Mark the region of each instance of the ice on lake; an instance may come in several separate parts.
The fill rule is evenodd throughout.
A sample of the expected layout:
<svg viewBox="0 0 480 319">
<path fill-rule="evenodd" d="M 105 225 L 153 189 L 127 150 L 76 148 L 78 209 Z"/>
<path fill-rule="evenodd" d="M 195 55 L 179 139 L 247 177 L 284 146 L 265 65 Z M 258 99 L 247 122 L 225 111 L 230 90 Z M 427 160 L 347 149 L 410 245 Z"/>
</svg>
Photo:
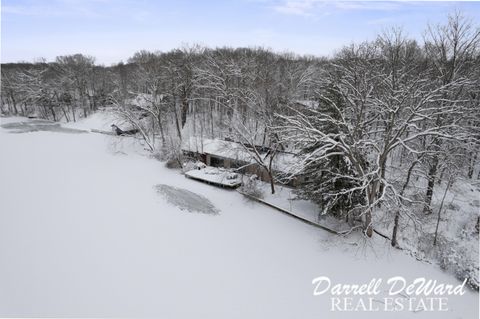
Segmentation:
<svg viewBox="0 0 480 319">
<path fill-rule="evenodd" d="M 62 127 L 59 123 L 51 122 L 52 121 L 42 120 L 37 119 L 35 120 L 25 121 L 8 123 L 0 125 L 2 128 L 10 130 L 10 133 L 23 133 L 43 131 L 57 132 L 66 133 L 86 133 L 87 131 L 76 129 Z"/>
<path fill-rule="evenodd" d="M 159 194 L 160 194 L 171 204 L 176 206 L 182 210 L 185 210 L 191 212 L 198 212 L 206 214 L 210 214 L 214 215 L 219 214 L 219 210 L 206 198 L 188 190 L 174 187 L 169 185 L 161 184 L 157 184 L 155 188 Z"/>
</svg>

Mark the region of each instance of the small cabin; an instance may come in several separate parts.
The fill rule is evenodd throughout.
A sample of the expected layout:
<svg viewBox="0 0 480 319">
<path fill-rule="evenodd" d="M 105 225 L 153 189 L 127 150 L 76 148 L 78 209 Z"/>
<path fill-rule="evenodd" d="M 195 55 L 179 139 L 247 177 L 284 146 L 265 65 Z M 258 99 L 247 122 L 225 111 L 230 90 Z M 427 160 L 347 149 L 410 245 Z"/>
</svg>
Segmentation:
<svg viewBox="0 0 480 319">
<path fill-rule="evenodd" d="M 217 167 L 221 167 L 233 170 L 241 174 L 253 174 L 257 175 L 259 179 L 266 182 L 270 182 L 270 178 L 266 170 L 255 161 L 250 153 L 244 147 L 250 147 L 230 140 L 210 139 L 204 139 L 192 138 L 182 143 L 182 150 L 185 155 L 198 160 L 204 163 L 208 166 Z M 276 175 L 286 174 L 289 167 L 294 164 L 295 160 L 293 153 L 278 151 L 272 164 Z M 295 188 L 301 180 L 301 178 L 295 178 L 284 184 Z M 268 149 L 264 147 L 258 149 L 263 153 L 267 153 Z"/>
</svg>

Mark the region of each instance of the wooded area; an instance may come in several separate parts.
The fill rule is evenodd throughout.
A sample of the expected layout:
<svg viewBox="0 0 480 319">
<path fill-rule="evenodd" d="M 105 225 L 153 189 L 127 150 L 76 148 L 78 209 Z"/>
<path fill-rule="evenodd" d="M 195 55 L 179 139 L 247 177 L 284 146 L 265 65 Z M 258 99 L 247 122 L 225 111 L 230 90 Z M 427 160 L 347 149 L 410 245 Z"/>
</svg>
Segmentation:
<svg viewBox="0 0 480 319">
<path fill-rule="evenodd" d="M 330 58 L 275 53 L 262 48 L 207 48 L 199 46 L 187 47 L 164 53 L 140 51 L 124 63 L 108 67 L 96 65 L 95 58 L 79 54 L 59 57 L 53 62 L 2 64 L 1 95 L 2 113 L 12 115 L 35 116 L 56 121 L 75 121 L 105 107 L 112 107 L 122 121 L 138 131 L 151 151 L 164 153 L 171 157 L 181 156 L 180 141 L 189 136 L 229 139 L 242 143 L 253 157 L 278 183 L 297 176 L 307 176 L 299 191 L 299 196 L 317 202 L 322 212 L 335 215 L 356 226 L 360 220 L 367 237 L 372 235 L 376 211 L 380 208 L 387 210 L 394 225 L 390 238 L 395 247 L 400 223 L 416 223 L 418 210 L 431 215 L 434 186 L 440 183 L 450 185 L 457 178 L 480 180 L 479 160 L 480 132 L 480 29 L 457 12 L 449 17 L 446 24 L 427 28 L 423 44 L 408 38 L 397 27 L 385 32 L 372 41 L 346 46 Z M 272 160 L 280 149 L 298 153 L 298 160 L 288 173 L 279 175 L 272 169 Z M 265 155 L 253 144 L 268 150 Z"/>
</svg>

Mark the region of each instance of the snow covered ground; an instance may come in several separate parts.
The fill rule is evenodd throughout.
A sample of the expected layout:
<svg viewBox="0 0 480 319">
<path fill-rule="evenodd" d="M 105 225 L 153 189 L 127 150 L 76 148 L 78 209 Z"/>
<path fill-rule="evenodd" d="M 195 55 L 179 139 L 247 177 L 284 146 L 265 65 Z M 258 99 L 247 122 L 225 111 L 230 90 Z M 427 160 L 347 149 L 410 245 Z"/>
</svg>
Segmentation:
<svg viewBox="0 0 480 319">
<path fill-rule="evenodd" d="M 263 200 L 305 220 L 324 226 L 340 233 L 347 232 L 352 228 L 332 216 L 320 214 L 318 206 L 313 202 L 308 200 L 298 199 L 294 189 L 287 186 L 275 185 L 275 194 L 271 194 L 270 184 L 257 179 L 256 183 L 261 192 Z"/>
<path fill-rule="evenodd" d="M 393 276 L 403 276 L 409 280 L 419 277 L 427 277 L 443 283 L 460 284 L 457 280 L 434 265 L 419 262 L 399 251 L 392 249 L 378 237 L 363 244 L 356 238 L 342 238 L 317 229 L 255 202 L 249 201 L 235 191 L 224 190 L 185 178 L 178 171 L 165 168 L 164 164 L 143 154 L 133 138 L 91 133 L 66 134 L 61 131 L 40 131 L 12 134 L 5 127 L 0 130 L 0 316 L 152 317 L 179 318 L 478 318 L 478 293 L 468 291 L 464 296 L 449 296 L 447 312 L 331 312 L 329 295 L 313 296 L 312 278 L 328 275 L 334 283 L 367 283 L 374 278 L 388 279 Z M 156 190 L 158 184 L 186 190 L 208 199 L 219 214 L 191 213 L 170 202 Z M 100 113 L 78 123 L 64 125 L 70 128 L 107 130 L 111 123 L 108 115 Z M 22 121 L 26 119 L 1 118 L 1 124 Z"/>
<path fill-rule="evenodd" d="M 458 279 L 470 278 L 468 284 L 478 287 L 479 244 L 478 239 L 478 233 L 475 228 L 480 205 L 480 185 L 476 185 L 469 180 L 458 179 L 452 186 L 446 197 L 447 204 L 443 206 L 436 246 L 433 245 L 438 215 L 442 198 L 438 195 L 445 193 L 446 182 L 436 185 L 432 203 L 435 213 L 427 215 L 423 212 L 423 206 L 418 205 L 411 210 L 419 222 L 414 228 L 411 220 L 400 219 L 400 230 L 397 239 L 400 243 L 400 247 L 416 258 L 439 265 Z M 293 215 L 336 231 L 340 233 L 350 233 L 350 225 L 330 215 L 323 215 L 319 213 L 319 208 L 311 201 L 298 199 L 295 190 L 289 187 L 275 185 L 275 194 L 271 194 L 269 183 L 256 180 L 255 184 L 260 194 L 261 199 L 266 202 L 289 212 Z M 375 229 L 381 233 L 390 236 L 393 228 L 392 212 L 385 209 L 376 211 L 377 222 Z M 248 177 L 244 177 L 244 182 L 248 182 Z M 410 223 L 410 227 L 405 227 L 406 223 Z"/>
</svg>

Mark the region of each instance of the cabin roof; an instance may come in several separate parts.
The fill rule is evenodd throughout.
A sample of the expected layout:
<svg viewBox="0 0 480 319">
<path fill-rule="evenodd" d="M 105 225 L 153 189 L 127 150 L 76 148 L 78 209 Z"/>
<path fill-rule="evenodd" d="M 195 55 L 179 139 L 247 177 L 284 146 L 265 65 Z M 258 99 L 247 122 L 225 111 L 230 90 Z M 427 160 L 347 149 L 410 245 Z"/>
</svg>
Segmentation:
<svg viewBox="0 0 480 319">
<path fill-rule="evenodd" d="M 196 137 L 190 137 L 189 139 L 185 139 L 182 144 L 182 150 L 202 154 L 208 154 L 227 159 L 249 163 L 257 163 L 251 153 L 246 150 L 240 143 L 218 139 L 204 139 Z M 287 172 L 290 167 L 295 163 L 296 159 L 294 154 L 280 151 L 278 151 L 272 164 L 273 168 L 278 171 Z M 259 154 L 263 156 L 268 154 L 264 152 Z"/>
</svg>

